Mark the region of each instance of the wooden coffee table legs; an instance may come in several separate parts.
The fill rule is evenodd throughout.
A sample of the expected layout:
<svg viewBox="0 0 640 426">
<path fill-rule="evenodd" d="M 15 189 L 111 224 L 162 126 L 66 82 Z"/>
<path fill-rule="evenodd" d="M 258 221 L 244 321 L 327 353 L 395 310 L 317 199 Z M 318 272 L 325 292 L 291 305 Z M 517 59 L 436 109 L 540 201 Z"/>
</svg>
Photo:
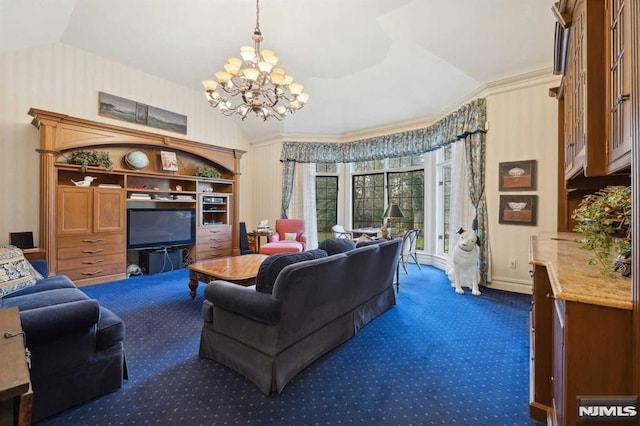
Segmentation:
<svg viewBox="0 0 640 426">
<path fill-rule="evenodd" d="M 219 278 L 199 272 L 195 271 L 190 271 L 189 284 L 188 282 L 189 289 L 189 293 L 192 299 L 194 299 L 197 293 L 197 289 L 200 282 L 202 282 L 206 284 Z M 224 280 L 232 283 L 244 286 L 249 286 L 254 285 L 256 280 L 254 276 L 253 278 L 241 279 Z"/>
<path fill-rule="evenodd" d="M 189 293 L 192 299 L 195 299 L 199 282 L 208 283 L 216 278 L 197 271 L 190 270 L 189 275 L 189 280 L 188 285 L 189 289 Z"/>
</svg>

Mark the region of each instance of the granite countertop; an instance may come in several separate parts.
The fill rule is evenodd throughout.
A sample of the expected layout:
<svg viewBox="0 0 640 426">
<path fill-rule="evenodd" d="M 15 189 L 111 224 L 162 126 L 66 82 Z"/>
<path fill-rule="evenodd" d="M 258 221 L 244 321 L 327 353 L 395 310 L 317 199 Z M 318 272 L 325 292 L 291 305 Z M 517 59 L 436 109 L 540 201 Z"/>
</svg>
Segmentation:
<svg viewBox="0 0 640 426">
<path fill-rule="evenodd" d="M 552 234 L 543 234 L 531 237 L 530 258 L 530 264 L 543 266 L 547 268 L 554 297 L 559 299 L 632 310 L 631 293 L 631 279 L 623 277 L 616 273 L 614 278 L 603 274 L 598 266 L 589 264 L 589 260 L 592 256 L 590 251 L 582 249 L 576 241 L 581 235 L 574 233 L 556 233 Z"/>
</svg>

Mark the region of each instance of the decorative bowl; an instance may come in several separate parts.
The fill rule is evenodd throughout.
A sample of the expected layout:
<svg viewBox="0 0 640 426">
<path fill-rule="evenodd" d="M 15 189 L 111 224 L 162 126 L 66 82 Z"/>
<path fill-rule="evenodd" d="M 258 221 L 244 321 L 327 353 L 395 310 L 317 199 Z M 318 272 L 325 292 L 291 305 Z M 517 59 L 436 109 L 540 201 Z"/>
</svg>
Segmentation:
<svg viewBox="0 0 640 426">
<path fill-rule="evenodd" d="M 126 164 L 132 169 L 137 170 L 141 170 L 145 168 L 149 165 L 149 160 L 147 156 L 144 152 L 140 151 L 134 151 L 127 153 L 124 159 Z"/>
<path fill-rule="evenodd" d="M 508 173 L 510 176 L 517 177 L 522 176 L 525 172 L 525 170 L 519 167 L 516 167 L 509 170 Z"/>
<path fill-rule="evenodd" d="M 509 202 L 507 203 L 510 208 L 515 211 L 520 211 L 526 207 L 528 203 L 524 202 Z"/>
</svg>

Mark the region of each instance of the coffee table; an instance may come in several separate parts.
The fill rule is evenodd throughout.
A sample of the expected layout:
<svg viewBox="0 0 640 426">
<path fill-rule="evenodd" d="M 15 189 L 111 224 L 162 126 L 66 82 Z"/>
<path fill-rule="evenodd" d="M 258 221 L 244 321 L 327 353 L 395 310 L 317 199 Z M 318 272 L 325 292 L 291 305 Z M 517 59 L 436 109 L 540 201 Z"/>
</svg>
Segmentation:
<svg viewBox="0 0 640 426">
<path fill-rule="evenodd" d="M 195 298 L 197 289 L 199 282 L 208 283 L 214 280 L 219 279 L 245 286 L 253 285 L 261 263 L 269 256 L 260 254 L 250 254 L 246 255 L 205 260 L 196 262 L 188 266 L 189 272 L 189 285 L 191 299 Z"/>
</svg>

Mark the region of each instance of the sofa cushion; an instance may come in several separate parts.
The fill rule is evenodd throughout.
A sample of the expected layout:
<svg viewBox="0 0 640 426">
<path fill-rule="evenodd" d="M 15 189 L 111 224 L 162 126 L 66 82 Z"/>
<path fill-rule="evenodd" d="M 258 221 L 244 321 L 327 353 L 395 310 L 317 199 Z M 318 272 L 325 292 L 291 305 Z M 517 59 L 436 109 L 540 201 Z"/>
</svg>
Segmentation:
<svg viewBox="0 0 640 426">
<path fill-rule="evenodd" d="M 273 286 L 281 270 L 288 265 L 307 260 L 311 260 L 327 256 L 327 251 L 316 249 L 305 252 L 297 253 L 281 253 L 272 255 L 263 261 L 259 269 L 256 280 L 256 290 L 260 292 L 271 294 Z"/>
<path fill-rule="evenodd" d="M 0 297 L 16 292 L 36 284 L 36 280 L 31 271 L 32 267 L 24 257 L 22 250 L 13 246 L 2 246 L 0 249 Z"/>
<path fill-rule="evenodd" d="M 347 252 L 356 248 L 355 244 L 352 240 L 343 238 L 333 238 L 322 241 L 319 245 L 319 249 L 325 250 L 329 256 L 335 254 Z"/>
</svg>

